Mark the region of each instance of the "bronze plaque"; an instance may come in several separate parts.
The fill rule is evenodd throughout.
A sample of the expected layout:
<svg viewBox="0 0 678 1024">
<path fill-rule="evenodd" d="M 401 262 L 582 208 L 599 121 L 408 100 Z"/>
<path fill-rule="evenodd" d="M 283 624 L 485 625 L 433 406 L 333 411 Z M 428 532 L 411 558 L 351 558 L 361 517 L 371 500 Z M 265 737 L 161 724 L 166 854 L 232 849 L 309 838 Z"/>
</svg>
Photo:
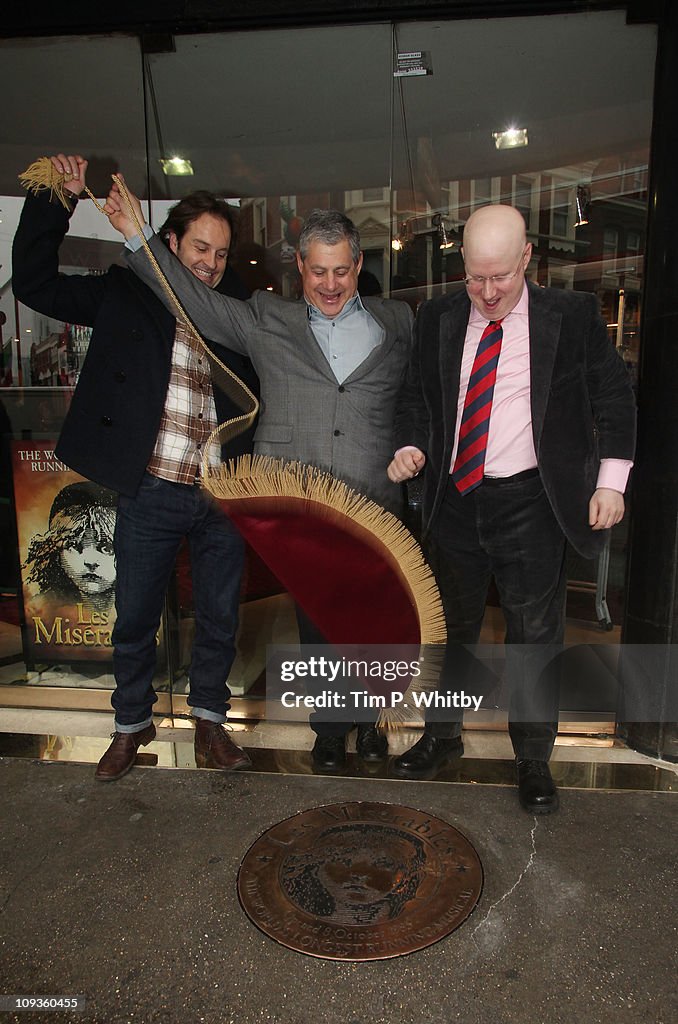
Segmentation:
<svg viewBox="0 0 678 1024">
<path fill-rule="evenodd" d="M 379 960 L 410 953 L 433 944 L 456 929 L 472 911 L 482 890 L 482 867 L 475 849 L 461 833 L 440 818 L 405 806 L 369 802 L 353 802 L 318 807 L 303 811 L 273 826 L 254 843 L 243 860 L 238 877 L 238 894 L 245 912 L 262 931 L 287 947 L 320 958 L 349 961 Z"/>
</svg>

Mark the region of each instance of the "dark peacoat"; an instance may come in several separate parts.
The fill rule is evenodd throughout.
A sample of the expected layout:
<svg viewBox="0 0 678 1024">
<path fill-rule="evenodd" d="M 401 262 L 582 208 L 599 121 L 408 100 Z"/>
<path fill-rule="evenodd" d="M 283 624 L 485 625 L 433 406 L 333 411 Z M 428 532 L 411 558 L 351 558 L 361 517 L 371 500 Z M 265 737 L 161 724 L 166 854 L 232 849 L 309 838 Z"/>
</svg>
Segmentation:
<svg viewBox="0 0 678 1024">
<path fill-rule="evenodd" d="M 608 338 L 605 325 L 593 294 L 538 287 L 528 282 L 532 429 L 539 471 L 554 514 L 570 544 L 585 557 L 595 557 L 604 541 L 605 531 L 593 531 L 588 524 L 588 504 L 596 486 L 600 458 L 633 459 L 635 443 L 635 403 L 626 368 Z M 415 323 L 415 342 L 407 376 L 398 401 L 396 431 L 398 447 L 413 444 L 426 453 L 427 461 L 423 474 L 423 531 L 428 533 L 440 508 L 450 468 L 456 423 L 461 362 L 471 303 L 465 290 L 421 304 Z"/>
<path fill-rule="evenodd" d="M 135 496 L 155 445 L 168 388 L 176 321 L 150 289 L 129 270 L 113 264 L 103 275 L 65 275 L 58 272 L 58 250 L 68 229 L 70 213 L 57 201 L 44 194 L 26 197 L 13 247 L 13 290 L 17 299 L 33 309 L 62 322 L 93 327 L 93 331 L 79 380 L 56 447 L 57 458 L 85 477 L 128 496 Z M 258 380 L 248 359 L 217 344 L 209 347 L 258 395 Z M 253 428 L 222 447 L 222 456 L 229 459 L 252 450 Z M 218 387 L 213 388 L 219 423 L 241 412 Z M 227 271 L 218 288 L 238 297 L 246 297 L 241 282 Z"/>
</svg>

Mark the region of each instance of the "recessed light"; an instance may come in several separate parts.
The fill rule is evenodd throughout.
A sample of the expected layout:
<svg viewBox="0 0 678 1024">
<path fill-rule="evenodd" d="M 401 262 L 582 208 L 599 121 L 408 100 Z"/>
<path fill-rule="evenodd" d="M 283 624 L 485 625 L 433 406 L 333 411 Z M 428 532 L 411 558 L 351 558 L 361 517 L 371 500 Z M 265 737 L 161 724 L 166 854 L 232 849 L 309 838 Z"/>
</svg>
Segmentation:
<svg viewBox="0 0 678 1024">
<path fill-rule="evenodd" d="M 194 174 L 193 168 L 190 160 L 185 159 L 178 156 L 174 156 L 167 159 L 161 159 L 160 161 L 163 171 L 166 176 L 189 176 Z"/>
<path fill-rule="evenodd" d="M 498 150 L 523 147 L 528 145 L 528 132 L 527 128 L 510 128 L 504 131 L 491 133 L 495 141 L 495 145 Z"/>
</svg>

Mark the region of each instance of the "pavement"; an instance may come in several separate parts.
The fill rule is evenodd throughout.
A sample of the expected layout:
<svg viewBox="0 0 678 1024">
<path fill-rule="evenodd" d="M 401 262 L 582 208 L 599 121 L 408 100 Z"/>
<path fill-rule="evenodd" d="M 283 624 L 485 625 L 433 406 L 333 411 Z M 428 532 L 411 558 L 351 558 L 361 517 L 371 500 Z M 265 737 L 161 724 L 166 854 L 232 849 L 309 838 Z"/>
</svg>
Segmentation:
<svg viewBox="0 0 678 1024">
<path fill-rule="evenodd" d="M 116 784 L 95 783 L 91 765 L 0 757 L 2 824 L 0 835 L 0 994 L 85 996 L 84 1011 L 0 1012 L 0 1022 L 70 1021 L 97 1024 L 443 1024 L 674 1024 L 678 1019 L 676 983 L 676 848 L 678 801 L 674 792 L 562 790 L 559 814 L 535 818 L 520 810 L 513 787 L 267 774 L 136 767 Z M 243 855 L 263 831 L 297 811 L 322 804 L 363 799 L 413 806 L 447 820 L 472 842 L 484 866 L 484 889 L 469 920 L 442 941 L 410 956 L 368 963 L 344 963 L 318 959 L 284 948 L 258 930 L 239 907 L 235 879 Z"/>
</svg>

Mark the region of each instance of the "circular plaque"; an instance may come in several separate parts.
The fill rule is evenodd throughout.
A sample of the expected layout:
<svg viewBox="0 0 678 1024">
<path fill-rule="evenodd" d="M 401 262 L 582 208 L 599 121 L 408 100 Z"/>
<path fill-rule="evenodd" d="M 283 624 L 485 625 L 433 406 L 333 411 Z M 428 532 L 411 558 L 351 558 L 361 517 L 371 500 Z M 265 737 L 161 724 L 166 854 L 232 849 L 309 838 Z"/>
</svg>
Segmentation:
<svg viewBox="0 0 678 1024">
<path fill-rule="evenodd" d="M 410 953 L 431 945 L 456 929 L 470 915 L 482 890 L 482 867 L 475 849 L 462 834 L 442 819 L 405 806 L 366 802 L 353 802 L 316 807 L 299 813 L 271 827 L 249 848 L 238 873 L 238 895 L 244 910 L 258 928 L 288 948 L 324 959 L 355 961 L 379 960 Z"/>
</svg>

